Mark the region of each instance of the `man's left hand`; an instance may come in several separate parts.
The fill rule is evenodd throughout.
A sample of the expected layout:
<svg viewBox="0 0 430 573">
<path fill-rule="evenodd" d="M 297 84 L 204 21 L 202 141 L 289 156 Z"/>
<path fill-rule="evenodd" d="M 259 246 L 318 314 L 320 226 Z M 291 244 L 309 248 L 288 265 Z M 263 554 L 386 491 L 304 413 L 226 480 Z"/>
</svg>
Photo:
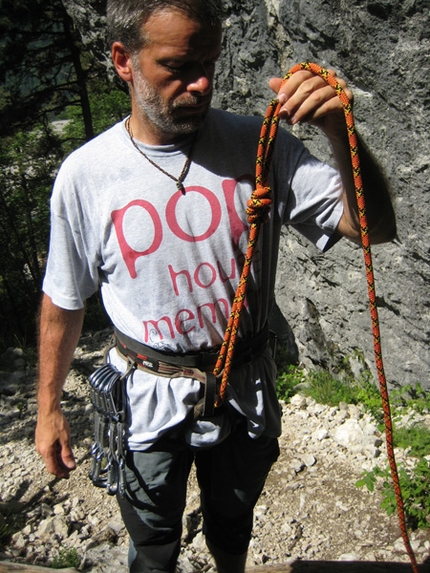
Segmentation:
<svg viewBox="0 0 430 573">
<path fill-rule="evenodd" d="M 286 120 L 289 124 L 293 125 L 299 122 L 307 122 L 322 129 L 329 138 L 345 138 L 345 124 L 342 103 L 332 87 L 321 77 L 306 70 L 296 72 L 282 85 L 283 80 L 279 78 L 273 78 L 269 81 L 269 85 L 276 94 L 282 106 L 280 110 L 280 118 Z M 329 69 L 329 74 L 335 77 L 352 103 L 353 95 L 345 81 L 337 77 L 335 70 Z"/>
</svg>

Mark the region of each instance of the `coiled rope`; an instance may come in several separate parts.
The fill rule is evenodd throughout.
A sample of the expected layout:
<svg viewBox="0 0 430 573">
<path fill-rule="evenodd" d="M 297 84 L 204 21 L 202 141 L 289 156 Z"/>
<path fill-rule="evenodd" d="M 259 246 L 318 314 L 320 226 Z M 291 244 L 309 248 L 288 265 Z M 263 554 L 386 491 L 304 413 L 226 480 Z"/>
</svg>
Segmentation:
<svg viewBox="0 0 430 573">
<path fill-rule="evenodd" d="M 393 428 L 387 384 L 384 370 L 373 267 L 358 147 L 358 142 L 351 102 L 339 82 L 325 69 L 315 63 L 303 62 L 292 67 L 284 78 L 284 83 L 297 71 L 305 70 L 319 76 L 332 87 L 342 103 L 347 129 L 355 191 L 357 203 L 362 246 L 368 290 L 368 295 L 373 337 L 374 354 L 378 377 L 384 417 L 387 455 L 389 462 L 396 501 L 399 524 L 404 545 L 410 560 L 413 572 L 418 573 L 418 567 L 408 534 L 404 506 L 395 457 L 393 442 Z M 247 284 L 255 246 L 258 240 L 260 227 L 268 215 L 272 200 L 272 191 L 268 185 L 271 159 L 279 123 L 279 113 L 281 105 L 277 99 L 273 99 L 269 105 L 262 125 L 257 152 L 256 169 L 256 187 L 248 203 L 249 240 L 241 275 L 218 358 L 213 373 L 221 378 L 219 397 L 215 406 L 220 406 L 224 400 L 239 327 L 240 318 L 246 295 Z"/>
</svg>

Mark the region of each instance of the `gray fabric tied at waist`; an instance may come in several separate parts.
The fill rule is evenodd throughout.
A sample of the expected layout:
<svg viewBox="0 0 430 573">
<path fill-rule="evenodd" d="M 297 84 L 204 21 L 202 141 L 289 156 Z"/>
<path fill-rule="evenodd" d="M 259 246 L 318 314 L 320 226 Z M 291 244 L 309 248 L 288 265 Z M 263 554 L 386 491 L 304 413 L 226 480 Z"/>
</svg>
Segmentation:
<svg viewBox="0 0 430 573">
<path fill-rule="evenodd" d="M 194 418 L 209 417 L 215 413 L 215 406 L 217 395 L 218 379 L 212 372 L 219 356 L 219 347 L 206 351 L 185 353 L 181 354 L 157 350 L 129 337 L 115 328 L 115 341 L 117 350 L 130 362 L 135 364 L 141 369 L 159 376 L 171 378 L 186 377 L 198 380 L 202 386 L 202 395 L 194 409 Z M 267 326 L 253 338 L 246 341 L 242 340 L 237 343 L 233 359 L 233 369 L 251 363 L 255 357 L 263 351 L 269 338 L 269 330 Z"/>
</svg>

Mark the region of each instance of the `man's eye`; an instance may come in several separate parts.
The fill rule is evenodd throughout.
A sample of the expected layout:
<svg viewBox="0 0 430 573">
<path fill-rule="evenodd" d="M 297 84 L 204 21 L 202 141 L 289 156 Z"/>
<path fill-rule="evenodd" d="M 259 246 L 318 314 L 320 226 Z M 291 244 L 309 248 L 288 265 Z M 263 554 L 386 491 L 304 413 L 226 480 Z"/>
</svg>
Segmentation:
<svg viewBox="0 0 430 573">
<path fill-rule="evenodd" d="M 215 66 L 215 60 L 209 60 L 202 63 L 202 64 L 190 62 L 180 63 L 169 63 L 167 62 L 163 63 L 164 68 L 172 74 L 177 75 L 191 70 L 195 68 L 201 68 L 208 72 L 212 72 Z"/>
<path fill-rule="evenodd" d="M 170 71 L 172 73 L 179 73 L 182 71 L 183 67 L 182 65 L 169 64 L 165 64 L 166 69 Z"/>
</svg>

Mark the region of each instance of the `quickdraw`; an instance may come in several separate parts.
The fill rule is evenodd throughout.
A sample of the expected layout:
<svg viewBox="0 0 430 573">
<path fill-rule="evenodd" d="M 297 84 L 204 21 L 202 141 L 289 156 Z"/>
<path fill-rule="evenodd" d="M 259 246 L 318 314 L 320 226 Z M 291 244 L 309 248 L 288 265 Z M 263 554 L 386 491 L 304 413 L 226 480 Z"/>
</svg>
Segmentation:
<svg viewBox="0 0 430 573">
<path fill-rule="evenodd" d="M 94 410 L 94 442 L 91 449 L 92 462 L 89 475 L 95 486 L 105 488 L 110 495 L 118 494 L 124 496 L 126 484 L 125 479 L 125 458 L 126 454 L 125 443 L 125 410 L 126 406 L 125 379 L 129 373 L 129 369 L 124 375 L 111 364 L 107 363 L 93 372 L 89 377 L 90 387 L 90 397 Z"/>
<path fill-rule="evenodd" d="M 351 102 L 339 82 L 325 69 L 315 63 L 303 62 L 292 67 L 284 78 L 284 83 L 296 72 L 306 70 L 324 79 L 334 90 L 342 103 L 347 129 L 353 175 L 358 211 L 362 246 L 364 259 L 373 336 L 375 362 L 377 370 L 384 416 L 387 452 L 396 499 L 398 517 L 402 538 L 414 573 L 418 573 L 418 566 L 408 535 L 403 501 L 393 446 L 393 429 L 387 384 L 383 363 L 373 267 L 361 171 L 357 136 Z M 214 371 L 215 376 L 221 376 L 219 396 L 216 406 L 220 405 L 224 399 L 238 331 L 240 318 L 246 295 L 247 284 L 255 245 L 258 239 L 261 224 L 265 219 L 270 209 L 272 192 L 268 184 L 270 164 L 277 133 L 281 105 L 277 99 L 273 99 L 269 105 L 263 122 L 257 151 L 256 170 L 256 188 L 248 203 L 247 216 L 250 224 L 248 245 L 241 276 L 232 307 L 224 338 Z"/>
</svg>

